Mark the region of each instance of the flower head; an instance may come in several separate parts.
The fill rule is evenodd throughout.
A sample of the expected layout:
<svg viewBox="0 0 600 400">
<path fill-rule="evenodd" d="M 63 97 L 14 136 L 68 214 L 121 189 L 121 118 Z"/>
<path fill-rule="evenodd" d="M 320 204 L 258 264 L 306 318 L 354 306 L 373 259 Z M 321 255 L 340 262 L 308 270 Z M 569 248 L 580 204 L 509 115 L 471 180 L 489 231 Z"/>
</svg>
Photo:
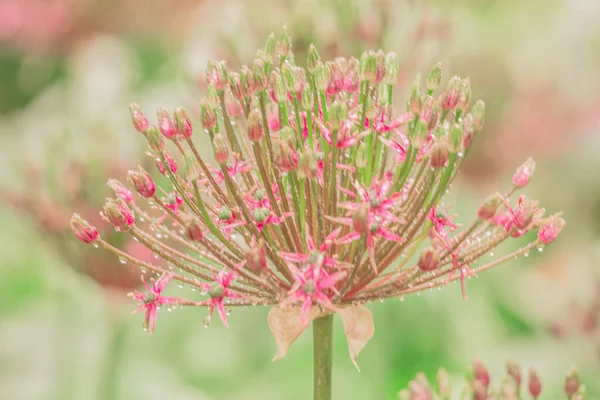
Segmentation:
<svg viewBox="0 0 600 400">
<path fill-rule="evenodd" d="M 208 307 L 209 320 L 215 309 L 226 324 L 226 306 L 271 305 L 296 313 L 304 325 L 318 313 L 338 313 L 346 322 L 352 312 L 369 313 L 362 305 L 376 299 L 408 295 L 460 279 L 464 295 L 467 278 L 554 239 L 564 224 L 559 216 L 546 217 L 536 201 L 523 196 L 511 204 L 510 197 L 524 183 L 525 170 L 507 194 L 497 194 L 476 211 L 470 224 L 458 225 L 444 211 L 444 197 L 458 171 L 463 158 L 482 125 L 483 105 L 479 101 L 471 108 L 470 81 L 454 76 L 441 94 L 434 93 L 441 81 L 440 65 L 436 65 L 423 92 L 421 78 L 416 79 L 411 89 L 406 111 L 396 114 L 392 96 L 384 96 L 397 79 L 396 56 L 369 50 L 360 57 L 323 62 L 312 49 L 307 72 L 294 63 L 289 36 L 284 32 L 278 41 L 272 34 L 251 67 L 232 72 L 223 62 L 211 61 L 207 67 L 208 92 L 200 104 L 200 122 L 213 146 L 217 165 L 211 167 L 195 146 L 193 120 L 181 109 L 159 111 L 159 125 L 144 130 L 153 158 L 161 161 L 172 191 L 165 200 L 156 194 L 156 186 L 149 173 L 141 169 L 130 174 L 130 183 L 148 205 L 110 199 L 104 213 L 108 221 L 153 251 L 165 264 L 149 263 L 127 255 L 132 262 L 158 275 L 170 270 L 168 277 L 204 292 L 209 298 L 198 301 L 179 301 L 178 305 Z M 503 258 L 483 263 L 478 260 L 506 240 L 537 230 L 539 236 Z M 169 158 L 185 158 L 186 173 L 167 167 Z M 156 308 L 149 308 L 148 321 L 152 320 Z M 104 246 L 122 257 L 121 250 Z M 133 224 L 133 211 L 140 223 Z"/>
<path fill-rule="evenodd" d="M 161 306 L 175 304 L 179 303 L 181 300 L 176 298 L 163 296 L 161 294 L 164 289 L 173 275 L 172 273 L 165 273 L 156 280 L 152 278 L 149 285 L 142 277 L 142 281 L 146 289 L 145 293 L 136 291 L 128 295 L 139 302 L 139 308 L 134 313 L 142 311 L 145 311 L 145 317 L 143 326 L 145 331 L 151 333 L 155 332 L 157 312 Z"/>
</svg>

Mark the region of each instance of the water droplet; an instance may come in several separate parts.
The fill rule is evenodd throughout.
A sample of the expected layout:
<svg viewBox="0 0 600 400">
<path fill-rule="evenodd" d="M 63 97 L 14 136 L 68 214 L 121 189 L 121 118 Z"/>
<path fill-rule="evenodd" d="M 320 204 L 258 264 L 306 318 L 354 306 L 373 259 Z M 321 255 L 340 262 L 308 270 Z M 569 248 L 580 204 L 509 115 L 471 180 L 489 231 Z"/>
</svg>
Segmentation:
<svg viewBox="0 0 600 400">
<path fill-rule="evenodd" d="M 416 295 L 419 296 L 420 296 L 421 292 L 416 292 Z"/>
<path fill-rule="evenodd" d="M 140 271 L 144 274 L 147 273 L 147 269 L 144 267 L 140 267 Z"/>
<path fill-rule="evenodd" d="M 494 257 L 494 252 L 492 251 L 490 251 L 489 254 L 490 257 Z"/>
<path fill-rule="evenodd" d="M 184 286 L 185 285 L 181 282 L 178 282 L 177 286 L 180 288 L 183 288 Z"/>
<path fill-rule="evenodd" d="M 528 257 L 529 256 L 529 252 L 527 251 L 522 254 L 526 257 Z"/>
<path fill-rule="evenodd" d="M 125 264 L 127 263 L 127 259 L 125 257 L 121 256 L 119 256 L 119 261 L 121 264 Z"/>
<path fill-rule="evenodd" d="M 538 252 L 543 252 L 544 250 L 544 246 L 540 245 L 538 245 L 537 248 Z"/>
<path fill-rule="evenodd" d="M 405 298 L 404 296 L 400 296 L 399 299 L 399 301 L 404 302 Z"/>
</svg>

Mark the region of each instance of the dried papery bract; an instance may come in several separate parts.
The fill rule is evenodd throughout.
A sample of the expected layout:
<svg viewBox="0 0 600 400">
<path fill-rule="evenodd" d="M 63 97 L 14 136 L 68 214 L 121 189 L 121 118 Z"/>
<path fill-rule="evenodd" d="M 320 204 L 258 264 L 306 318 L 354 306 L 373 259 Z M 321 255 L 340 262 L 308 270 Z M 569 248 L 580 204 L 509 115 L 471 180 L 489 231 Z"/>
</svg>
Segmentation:
<svg viewBox="0 0 600 400">
<path fill-rule="evenodd" d="M 396 80 L 396 57 L 380 50 L 365 52 L 361 57 L 323 62 L 314 48 L 309 53 L 308 71 L 295 65 L 290 38 L 284 30 L 279 39 L 272 35 L 251 68 L 243 67 L 238 75 L 222 62 L 210 61 L 207 70 L 207 97 L 200 102 L 200 129 L 192 130 L 192 121 L 182 109 L 158 111 L 159 125 L 140 130 L 144 116 L 137 106 L 132 107 L 135 126 L 147 137 L 151 153 L 170 182 L 159 189 L 145 170 L 132 171 L 128 178 L 141 198 L 128 205 L 115 200 L 108 201 L 105 215 L 112 224 L 152 250 L 164 264 L 147 263 L 98 239 L 102 246 L 152 274 L 178 281 L 209 296 L 171 299 L 169 305 L 207 307 L 226 323 L 227 308 L 256 305 L 274 305 L 269 321 L 280 347 L 289 345 L 309 323 L 339 312 L 349 324 L 345 327 L 353 359 L 371 335 L 373 321 L 364 305 L 376 299 L 395 298 L 432 289 L 459 279 L 466 299 L 466 278 L 554 240 L 564 222 L 558 214 L 547 218 L 536 201 L 511 195 L 522 186 L 528 172 L 521 170 L 513 186 L 492 196 L 470 215 L 473 222 L 460 226 L 441 204 L 470 145 L 483 125 L 484 105 L 479 100 L 471 107 L 470 81 L 453 76 L 442 93 L 435 94 L 441 81 L 441 66 L 436 64 L 425 85 L 418 77 L 411 88 L 405 112 L 388 97 Z M 485 262 L 478 261 L 504 241 L 538 229 L 538 237 L 514 251 Z M 211 166 L 198 151 L 199 144 L 212 143 L 217 166 Z M 185 172 L 165 167 L 173 155 L 185 160 Z M 319 322 L 320 332 L 332 324 Z M 278 354 L 285 354 L 286 348 L 278 348 Z"/>
</svg>

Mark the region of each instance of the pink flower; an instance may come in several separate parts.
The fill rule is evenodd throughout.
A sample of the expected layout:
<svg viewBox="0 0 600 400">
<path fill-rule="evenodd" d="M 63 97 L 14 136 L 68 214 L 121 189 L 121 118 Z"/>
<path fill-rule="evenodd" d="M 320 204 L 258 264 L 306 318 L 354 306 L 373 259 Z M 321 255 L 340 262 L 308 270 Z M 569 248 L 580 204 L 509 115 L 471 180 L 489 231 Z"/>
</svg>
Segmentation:
<svg viewBox="0 0 600 400">
<path fill-rule="evenodd" d="M 161 293 L 174 274 L 171 272 L 165 273 L 156 281 L 151 277 L 151 285 L 148 285 L 142 274 L 142 281 L 148 293 L 143 293 L 136 291 L 128 295 L 139 302 L 139 308 L 133 312 L 136 313 L 145 310 L 146 312 L 143 326 L 145 331 L 151 333 L 155 332 L 157 312 L 161 305 L 176 304 L 182 301 L 178 298 L 162 296 Z"/>
<path fill-rule="evenodd" d="M 357 221 L 353 220 L 353 218 L 345 217 L 328 217 L 330 220 L 352 227 L 354 230 L 336 241 L 336 244 L 347 244 L 359 239 L 364 235 L 366 237 L 366 241 L 369 258 L 374 271 L 377 271 L 377 267 L 375 257 L 376 238 L 382 238 L 389 241 L 401 242 L 405 239 L 393 233 L 391 229 L 385 227 L 389 221 L 377 221 L 374 214 L 369 211 L 363 224 L 366 228 L 364 232 L 357 231 Z"/>
<path fill-rule="evenodd" d="M 337 134 L 336 148 L 342 149 L 354 146 L 364 137 L 370 133 L 368 131 L 364 131 L 361 133 L 353 133 L 352 128 L 355 124 L 351 121 L 346 121 L 340 128 Z M 318 119 L 315 121 L 323 137 L 329 145 L 332 145 L 332 140 L 333 140 L 331 131 Z"/>
<path fill-rule="evenodd" d="M 535 169 L 535 163 L 533 158 L 529 158 L 525 163 L 518 168 L 513 177 L 513 184 L 519 188 L 522 188 L 527 185 Z"/>
<path fill-rule="evenodd" d="M 337 269 L 343 267 L 345 263 L 342 263 L 336 258 L 331 257 L 326 254 L 335 242 L 336 239 L 341 231 L 341 227 L 338 227 L 327 236 L 319 248 L 310 235 L 307 235 L 306 241 L 308 253 L 302 253 L 278 252 L 278 255 L 288 262 L 299 264 L 307 264 L 317 268 L 323 266 Z"/>
<path fill-rule="evenodd" d="M 408 139 L 404 134 L 399 134 L 398 139 L 392 138 L 388 139 L 384 138 L 380 138 L 380 141 L 389 148 L 394 151 L 397 155 L 395 160 L 398 162 L 404 162 L 406 158 L 406 154 L 410 143 Z"/>
<path fill-rule="evenodd" d="M 226 272 L 222 269 L 218 275 L 214 275 L 215 282 L 213 284 L 203 283 L 202 288 L 207 291 L 210 298 L 200 303 L 201 306 L 209 306 L 210 308 L 208 319 L 208 323 L 212 317 L 215 307 L 224 325 L 228 328 L 227 318 L 227 314 L 224 307 L 224 298 L 241 298 L 241 296 L 228 289 L 228 287 L 233 280 L 237 277 L 237 273 L 232 271 Z"/>
<path fill-rule="evenodd" d="M 302 308 L 301 321 L 304 326 L 308 323 L 310 310 L 313 304 L 319 304 L 325 309 L 336 312 L 337 310 L 331 300 L 333 295 L 338 293 L 335 287 L 336 283 L 346 276 L 346 271 L 341 271 L 330 275 L 324 269 L 317 267 L 309 266 L 303 270 L 301 270 L 291 264 L 289 267 L 294 276 L 295 281 L 289 292 L 289 296 L 279 304 L 283 307 L 300 302 Z"/>
<path fill-rule="evenodd" d="M 252 166 L 249 162 L 245 161 L 240 161 L 238 153 L 234 153 L 233 158 L 232 156 L 233 161 L 231 164 L 226 166 L 226 169 L 230 178 L 235 181 L 236 179 L 236 175 L 245 173 L 254 170 Z M 212 167 L 208 167 L 212 170 L 215 180 L 218 184 L 224 182 L 224 175 L 222 171 Z"/>
<path fill-rule="evenodd" d="M 392 178 L 389 173 L 380 179 L 374 180 L 369 188 L 357 185 L 357 191 L 361 201 L 356 201 L 340 203 L 340 207 L 348 210 L 354 213 L 361 205 L 366 205 L 371 213 L 375 216 L 379 216 L 384 223 L 401 221 L 391 210 L 395 206 L 402 196 L 402 192 L 396 192 L 388 195 L 392 184 Z M 352 192 L 347 192 L 352 198 L 357 198 Z"/>
</svg>

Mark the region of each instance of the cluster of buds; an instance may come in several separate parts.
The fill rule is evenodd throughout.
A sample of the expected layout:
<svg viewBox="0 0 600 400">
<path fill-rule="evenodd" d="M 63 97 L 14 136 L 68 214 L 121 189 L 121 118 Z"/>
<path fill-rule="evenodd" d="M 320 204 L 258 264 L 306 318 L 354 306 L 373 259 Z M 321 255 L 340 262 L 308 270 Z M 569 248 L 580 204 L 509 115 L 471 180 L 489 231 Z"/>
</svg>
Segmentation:
<svg viewBox="0 0 600 400">
<path fill-rule="evenodd" d="M 106 231 L 105 240 L 110 244 L 122 246 L 141 259 L 152 259 L 152 254 L 148 249 L 131 239 L 107 229 L 111 226 L 98 217 L 97 208 L 102 197 L 109 192 L 101 183 L 96 181 L 96 174 L 91 174 L 89 167 L 79 162 L 71 160 L 65 165 L 50 159 L 41 167 L 30 164 L 23 178 L 26 190 L 16 190 L 3 192 L 3 199 L 25 219 L 33 225 L 36 231 L 55 252 L 63 262 L 74 270 L 88 276 L 103 287 L 128 291 L 138 287 L 140 270 L 134 265 L 125 266 L 108 253 L 99 254 L 92 248 L 80 247 L 76 242 L 71 231 L 77 232 L 77 238 L 86 243 L 94 243 L 99 235 L 97 228 L 89 228 L 89 224 L 80 216 L 74 216 L 69 224 L 70 211 L 75 207 L 79 209 L 83 216 L 93 222 L 100 229 Z M 133 196 L 129 190 L 116 181 L 110 180 L 112 191 L 125 201 L 133 201 Z M 122 171 L 121 164 L 113 162 L 111 168 L 117 175 Z M 47 182 L 57 183 L 49 186 Z"/>
<path fill-rule="evenodd" d="M 537 203 L 522 195 L 516 202 L 510 197 L 524 185 L 516 184 L 503 194 L 495 194 L 473 214 L 474 221 L 461 228 L 441 203 L 458 170 L 472 140 L 483 125 L 484 107 L 482 100 L 471 103 L 470 80 L 453 77 L 440 94 L 441 66 L 436 64 L 424 87 L 420 77 L 414 81 L 405 112 L 394 113 L 403 106 L 393 105 L 391 93 L 397 71 L 395 54 L 369 51 L 359 57 L 322 62 L 315 47 L 310 48 L 309 68 L 305 70 L 295 64 L 290 39 L 285 30 L 279 37 L 271 35 L 250 68 L 243 66 L 238 74 L 229 70 L 223 62 L 210 61 L 207 70 L 208 91 L 201 103 L 200 124 L 194 124 L 182 109 L 158 111 L 158 126 L 152 126 L 138 106 L 132 105 L 133 125 L 147 138 L 152 155 L 170 182 L 161 191 L 146 172 L 134 172 L 129 175 L 134 190 L 149 203 L 110 201 L 103 215 L 120 231 L 133 237 L 165 262 L 163 266 L 143 261 L 97 237 L 92 241 L 160 278 L 161 285 L 152 285 L 149 296 L 132 295 L 148 310 L 145 326 L 153 325 L 159 305 L 209 307 L 208 323 L 215 309 L 226 323 L 229 307 L 272 304 L 277 316 L 296 312 L 302 327 L 322 313 L 364 312 L 363 304 L 439 288 L 460 279 L 465 297 L 465 279 L 554 240 L 565 223 L 559 215 L 547 216 Z M 477 261 L 506 240 L 537 231 L 523 247 L 486 263 Z M 163 298 L 160 293 L 171 278 L 204 294 L 206 299 Z M 217 167 L 210 166 L 197 149 L 197 142 L 212 141 Z M 73 229 L 87 243 L 92 227 L 79 224 Z M 177 159 L 185 161 L 185 170 L 176 168 Z"/>
<path fill-rule="evenodd" d="M 399 392 L 399 400 L 448 400 L 452 398 L 457 398 L 468 400 L 517 400 L 526 398 L 539 399 L 542 392 L 542 383 L 535 370 L 530 368 L 526 381 L 522 376 L 520 367 L 516 362 L 508 361 L 506 367 L 506 375 L 496 386 L 492 385 L 492 380 L 486 366 L 481 361 L 476 359 L 467 373 L 466 383 L 459 397 L 452 397 L 453 390 L 450 384 L 448 374 L 443 368 L 439 370 L 437 376 L 436 389 L 432 388 L 424 373 L 419 373 L 414 380 L 409 383 L 408 388 Z M 564 395 L 567 400 L 584 400 L 585 388 L 580 382 L 578 373 L 576 369 L 572 368 L 567 372 L 564 382 Z"/>
</svg>

